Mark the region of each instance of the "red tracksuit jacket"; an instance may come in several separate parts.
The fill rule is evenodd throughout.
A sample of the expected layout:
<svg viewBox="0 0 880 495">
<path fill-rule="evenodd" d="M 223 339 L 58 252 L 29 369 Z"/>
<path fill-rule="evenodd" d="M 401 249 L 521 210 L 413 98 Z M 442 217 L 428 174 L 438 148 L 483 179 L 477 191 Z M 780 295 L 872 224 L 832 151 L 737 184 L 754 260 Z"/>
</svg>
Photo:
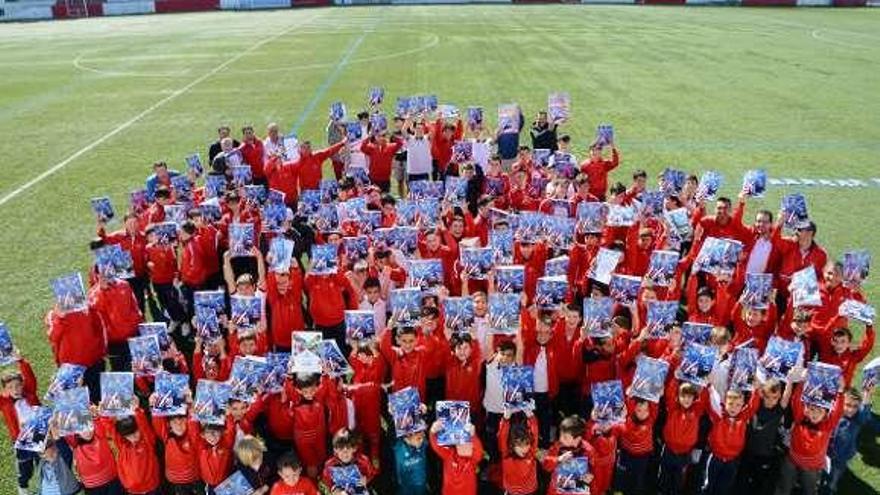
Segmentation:
<svg viewBox="0 0 880 495">
<path fill-rule="evenodd" d="M 571 451 L 574 457 L 586 457 L 588 460 L 588 465 L 592 465 L 593 461 L 596 457 L 596 453 L 594 449 L 586 440 L 582 440 L 581 446 L 573 450 L 563 448 L 558 441 L 548 450 L 546 455 L 542 462 L 542 466 L 544 470 L 551 473 L 550 483 L 547 490 L 547 495 L 557 495 L 556 487 L 557 481 L 557 477 L 556 468 L 558 464 L 558 457 L 565 451 Z M 590 483 L 591 493 L 592 493 L 593 483 Z"/>
<path fill-rule="evenodd" d="M 346 145 L 346 141 L 343 140 L 322 150 L 312 152 L 308 154 L 301 154 L 299 161 L 295 162 L 286 162 L 284 166 L 293 165 L 297 170 L 298 179 L 299 185 L 299 190 L 318 189 L 322 174 L 322 166 L 323 162 L 339 151 Z"/>
<path fill-rule="evenodd" d="M 165 446 L 164 458 L 165 472 L 165 477 L 169 482 L 177 484 L 187 484 L 200 480 L 199 467 L 199 451 L 198 446 L 201 439 L 199 435 L 200 425 L 196 420 L 189 420 L 186 432 L 181 436 L 176 436 L 171 432 L 166 418 L 153 416 L 152 421 L 155 433 Z"/>
<path fill-rule="evenodd" d="M 110 446 L 111 433 L 108 429 L 114 427 L 109 422 L 108 418 L 101 418 L 94 422 L 94 435 L 91 441 L 87 442 L 78 436 L 72 435 L 65 438 L 72 451 L 77 471 L 81 481 L 86 488 L 95 488 L 111 482 L 118 477 L 116 460 Z"/>
<path fill-rule="evenodd" d="M 103 359 L 106 353 L 106 344 L 104 332 L 96 313 L 89 309 L 80 311 L 61 314 L 53 310 L 49 311 L 46 317 L 46 322 L 48 329 L 48 336 L 53 352 L 56 364 L 67 363 L 90 367 Z"/>
<path fill-rule="evenodd" d="M 590 470 L 594 477 L 591 485 L 591 489 L 594 493 L 603 494 L 610 488 L 613 478 L 617 455 L 618 438 L 624 429 L 624 425 L 615 425 L 609 431 L 601 432 L 595 424 L 588 424 L 589 443 L 595 448 L 596 457 L 591 459 Z"/>
<path fill-rule="evenodd" d="M 198 464 L 198 468 L 202 481 L 212 487 L 216 486 L 226 479 L 232 472 L 233 450 L 236 433 L 235 424 L 231 417 L 227 417 L 226 427 L 220 440 L 216 445 L 212 445 L 199 436 L 196 445 Z"/>
<path fill-rule="evenodd" d="M 284 294 L 279 291 L 275 273 L 267 274 L 266 300 L 269 311 L 269 326 L 272 344 L 277 349 L 287 350 L 291 349 L 291 332 L 297 330 L 305 329 L 302 306 L 303 278 L 300 269 L 294 264 L 291 268 L 289 274 L 290 283 Z"/>
<path fill-rule="evenodd" d="M 653 451 L 653 432 L 658 413 L 658 404 L 649 401 L 649 416 L 643 421 L 637 420 L 632 412 L 635 408 L 635 400 L 628 398 L 627 405 L 628 415 L 619 439 L 621 449 L 634 456 L 641 456 L 650 455 Z"/>
<path fill-rule="evenodd" d="M 457 358 L 452 350 L 448 350 L 444 356 L 445 364 L 445 400 L 457 400 L 469 402 L 471 411 L 475 413 L 480 411 L 482 393 L 480 380 L 481 370 L 481 357 L 479 345 L 475 340 L 471 344 L 472 351 L 470 356 L 464 363 Z"/>
<path fill-rule="evenodd" d="M 146 260 L 145 256 L 146 244 L 146 239 L 144 235 L 139 232 L 132 235 L 124 230 L 117 231 L 107 234 L 103 228 L 98 228 L 98 236 L 103 239 L 106 244 L 117 244 L 124 250 L 129 252 L 132 257 L 134 273 L 136 277 L 144 277 L 146 274 Z"/>
<path fill-rule="evenodd" d="M 169 284 L 173 283 L 177 275 L 177 257 L 173 248 L 167 245 L 153 244 L 146 247 L 146 258 L 148 263 L 152 263 L 152 266 L 148 269 L 150 281 L 155 284 Z"/>
<path fill-rule="evenodd" d="M 698 439 L 699 426 L 700 418 L 704 412 L 706 400 L 704 390 L 702 396 L 693 402 L 690 408 L 686 409 L 682 408 L 678 399 L 678 387 L 680 382 L 676 379 L 671 379 L 667 385 L 664 396 L 667 409 L 667 418 L 663 428 L 662 435 L 666 446 L 673 454 L 680 455 L 689 454 L 696 444 Z"/>
<path fill-rule="evenodd" d="M 382 391 L 381 386 L 384 381 L 387 371 L 387 366 L 381 355 L 374 356 L 371 363 L 366 363 L 357 357 L 354 350 L 349 358 L 354 374 L 353 380 L 349 388 L 349 393 L 354 405 L 356 425 L 359 430 L 363 432 L 367 440 L 370 454 L 374 459 L 378 459 L 380 455 Z"/>
<path fill-rule="evenodd" d="M 393 158 L 400 149 L 403 143 L 399 141 L 390 142 L 383 146 L 370 142 L 370 140 L 364 140 L 361 146 L 361 150 L 369 159 L 369 177 L 372 182 L 376 183 L 389 181 L 391 176 Z"/>
<path fill-rule="evenodd" d="M 443 474 L 442 495 L 477 495 L 477 468 L 483 456 L 483 449 L 479 439 L 476 435 L 472 437 L 473 451 L 470 457 L 459 456 L 454 446 L 441 446 L 437 444 L 436 434 L 430 434 L 430 445 L 443 463 Z"/>
<path fill-rule="evenodd" d="M 606 196 L 608 188 L 607 180 L 609 172 L 616 168 L 619 164 L 619 154 L 617 149 L 612 149 L 612 155 L 611 160 L 605 160 L 600 158 L 599 160 L 591 160 L 581 163 L 580 168 L 581 172 L 587 174 L 589 178 L 589 193 L 603 200 Z"/>
<path fill-rule="evenodd" d="M 316 275 L 307 273 L 304 282 L 305 289 L 309 297 L 309 310 L 316 325 L 323 326 L 333 326 L 344 322 L 344 310 L 349 309 L 356 309 L 357 297 L 347 278 L 341 273 L 334 275 Z"/>
<path fill-rule="evenodd" d="M 353 462 L 357 467 L 362 476 L 366 479 L 368 485 L 373 479 L 378 474 L 372 463 L 368 457 L 360 453 L 356 453 Z M 322 471 L 321 480 L 326 486 L 332 489 L 335 486 L 332 479 L 332 468 L 345 466 L 349 464 L 342 463 L 335 455 L 327 460 Z"/>
<path fill-rule="evenodd" d="M 31 406 L 39 406 L 40 402 L 37 396 L 37 382 L 31 365 L 23 358 L 18 361 L 18 367 L 22 377 L 22 398 Z M 14 443 L 20 432 L 20 428 L 18 416 L 15 406 L 16 400 L 6 396 L 0 396 L 0 412 L 2 412 L 10 437 L 10 440 Z"/>
<path fill-rule="evenodd" d="M 819 424 L 810 423 L 806 418 L 804 412 L 804 405 L 802 401 L 802 386 L 798 386 L 791 400 L 791 404 L 794 424 L 791 431 L 791 443 L 789 451 L 789 458 L 795 466 L 801 469 L 818 471 L 825 468 L 825 458 L 831 436 L 843 412 L 843 395 L 839 394 L 833 408 Z"/>
<path fill-rule="evenodd" d="M 390 329 L 385 329 L 380 337 L 380 351 L 385 360 L 389 363 L 393 385 L 392 391 L 396 392 L 411 385 L 419 390 L 420 397 L 426 397 L 426 361 L 432 354 L 434 350 L 423 346 L 418 346 L 410 353 L 399 355 L 392 347 Z"/>
<path fill-rule="evenodd" d="M 135 413 L 135 417 L 140 435 L 138 442 L 132 443 L 120 436 L 112 426 L 110 430 L 112 434 L 117 452 L 117 462 L 120 481 L 127 492 L 136 495 L 148 493 L 159 488 L 160 481 L 159 462 L 155 450 L 156 437 L 144 412 L 138 408 Z"/>
<path fill-rule="evenodd" d="M 536 492 L 538 487 L 537 482 L 537 461 L 535 456 L 538 446 L 538 430 L 537 420 L 534 416 L 527 418 L 527 425 L 531 440 L 529 453 L 527 457 L 520 458 L 513 453 L 509 445 L 509 439 L 510 421 L 502 418 L 498 433 L 498 443 L 502 458 L 502 484 L 505 491 L 511 495 L 528 495 Z"/>
<path fill-rule="evenodd" d="M 110 282 L 106 289 L 98 285 L 89 290 L 89 307 L 97 316 L 102 325 L 109 344 L 115 344 L 126 343 L 129 338 L 137 335 L 137 327 L 143 320 L 137 301 L 129 284 L 124 281 L 116 280 Z"/>
<path fill-rule="evenodd" d="M 752 393 L 751 399 L 736 417 L 730 417 L 721 404 L 713 405 L 709 408 L 709 415 L 712 425 L 708 438 L 708 442 L 712 455 L 725 462 L 729 462 L 739 457 L 745 446 L 747 426 L 757 411 L 761 401 L 759 393 Z"/>
<path fill-rule="evenodd" d="M 239 147 L 244 162 L 251 167 L 252 175 L 254 179 L 264 179 L 265 177 L 263 158 L 264 152 L 263 142 L 255 138 L 253 142 L 243 142 Z"/>
</svg>

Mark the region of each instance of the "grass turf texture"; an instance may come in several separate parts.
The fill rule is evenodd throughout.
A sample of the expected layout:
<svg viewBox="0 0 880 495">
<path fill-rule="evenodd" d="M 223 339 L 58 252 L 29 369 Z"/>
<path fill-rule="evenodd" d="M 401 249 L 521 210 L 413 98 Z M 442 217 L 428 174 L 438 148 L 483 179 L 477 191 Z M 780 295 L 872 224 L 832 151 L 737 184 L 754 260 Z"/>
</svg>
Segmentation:
<svg viewBox="0 0 880 495">
<path fill-rule="evenodd" d="M 204 156 L 218 123 L 231 123 L 237 137 L 240 124 L 253 123 L 262 136 L 266 122 L 278 121 L 286 131 L 300 121 L 299 135 L 323 143 L 327 109 L 332 101 L 343 100 L 352 111 L 364 103 L 369 86 L 384 85 L 390 110 L 396 96 L 432 92 L 459 106 L 482 105 L 493 122 L 496 104 L 516 101 L 529 117 L 545 105 L 548 91 L 570 91 L 574 119 L 564 130 L 574 136 L 574 150 L 581 158 L 598 122 L 614 123 L 623 163 L 612 179 L 626 181 L 633 168 L 645 168 L 652 177 L 668 164 L 693 172 L 716 168 L 726 176 L 725 192 L 733 196 L 747 167 L 766 166 L 771 176 L 861 178 L 877 177 L 880 100 L 876 96 L 876 68 L 880 60 L 879 10 L 807 10 L 552 6 L 419 6 L 211 13 L 94 19 L 0 26 L 0 125 L 2 166 L 0 198 L 147 110 L 146 114 L 1 206 L 0 318 L 7 322 L 20 349 L 35 365 L 42 393 L 54 369 L 42 319 L 52 300 L 48 280 L 64 272 L 87 269 L 91 260 L 86 244 L 95 231 L 88 198 L 109 194 L 118 210 L 127 205 L 127 192 L 141 184 L 153 160 L 162 159 L 183 170 L 183 156 L 197 150 Z M 877 189 L 825 189 L 806 189 L 811 214 L 819 224 L 818 240 L 836 257 L 849 247 L 870 247 L 878 257 Z M 840 493 L 876 493 L 880 487 L 880 451 L 873 440 L 864 444 Z M 14 492 L 14 460 L 7 446 L 0 458 L 0 493 Z M 751 201 L 748 217 L 761 205 L 776 212 L 783 189 L 773 187 L 764 201 Z M 866 286 L 870 302 L 880 303 L 876 272 Z"/>
</svg>

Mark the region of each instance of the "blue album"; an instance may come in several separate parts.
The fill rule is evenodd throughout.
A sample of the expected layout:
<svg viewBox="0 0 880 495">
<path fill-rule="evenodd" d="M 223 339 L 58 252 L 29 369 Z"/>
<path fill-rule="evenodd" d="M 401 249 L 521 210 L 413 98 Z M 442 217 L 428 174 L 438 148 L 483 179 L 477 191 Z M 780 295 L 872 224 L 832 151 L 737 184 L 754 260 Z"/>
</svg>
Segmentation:
<svg viewBox="0 0 880 495">
<path fill-rule="evenodd" d="M 54 402 L 57 396 L 63 392 L 80 386 L 86 369 L 84 366 L 67 363 L 62 363 L 57 369 L 54 376 L 47 389 L 44 396 L 44 401 L 49 402 Z"/>
<path fill-rule="evenodd" d="M 675 323 L 679 306 L 678 301 L 649 301 L 647 307 L 646 326 L 649 328 L 648 333 L 651 338 L 665 338 L 668 334 L 668 326 Z"/>
<path fill-rule="evenodd" d="M 189 376 L 185 374 L 173 374 L 164 372 L 156 374 L 154 395 L 156 397 L 151 409 L 153 417 L 185 415 L 187 410 L 186 393 L 189 389 Z"/>
<path fill-rule="evenodd" d="M 557 309 L 565 302 L 568 292 L 568 282 L 567 278 L 563 276 L 553 277 L 545 277 L 538 278 L 536 287 L 535 302 L 541 309 Z"/>
<path fill-rule="evenodd" d="M 311 246 L 310 263 L 310 272 L 316 275 L 327 275 L 336 274 L 338 269 L 338 247 L 333 244 L 321 244 Z"/>
<path fill-rule="evenodd" d="M 489 294 L 488 305 L 490 327 L 494 333 L 513 335 L 517 333 L 520 327 L 520 312 L 521 294 L 515 293 L 494 293 Z"/>
<path fill-rule="evenodd" d="M 771 336 L 765 349 L 763 356 L 760 358 L 759 363 L 764 374 L 768 378 L 777 379 L 781 381 L 786 381 L 790 370 L 803 360 L 804 346 L 802 342 L 798 341 L 789 341 L 776 336 Z"/>
<path fill-rule="evenodd" d="M 101 395 L 99 408 L 103 416 L 114 417 L 118 418 L 133 415 L 133 403 L 135 399 L 134 390 L 134 373 L 130 372 L 102 372 L 100 375 L 100 387 Z"/>
<path fill-rule="evenodd" d="M 376 335 L 376 331 L 375 314 L 373 310 L 346 310 L 344 313 L 346 329 L 346 337 L 350 340 L 361 340 L 371 338 Z"/>
<path fill-rule="evenodd" d="M 128 338 L 128 345 L 131 357 L 131 370 L 138 376 L 152 376 L 162 370 L 162 354 L 157 335 L 148 335 L 146 336 Z"/>
<path fill-rule="evenodd" d="M 445 325 L 455 333 L 466 333 L 474 323 L 475 315 L 474 303 L 472 297 L 447 297 L 443 303 Z"/>
<path fill-rule="evenodd" d="M 618 303 L 622 305 L 628 305 L 636 301 L 641 287 L 642 279 L 636 276 L 624 275 L 613 273 L 610 280 L 609 291 L 612 298 Z"/>
<path fill-rule="evenodd" d="M 579 233 L 601 234 L 606 224 L 609 212 L 609 208 L 607 203 L 582 201 L 578 205 L 576 211 L 576 228 Z"/>
<path fill-rule="evenodd" d="M 807 372 L 802 394 L 802 399 L 804 403 L 812 405 L 828 410 L 833 409 L 841 386 L 843 382 L 842 371 L 840 367 L 835 365 L 814 361 L 807 364 Z"/>
<path fill-rule="evenodd" d="M 636 369 L 632 383 L 629 390 L 631 396 L 658 403 L 664 392 L 664 387 L 665 381 L 669 368 L 669 363 L 664 360 L 651 358 L 645 355 L 639 355 L 636 361 Z"/>
<path fill-rule="evenodd" d="M 60 437 L 90 432 L 94 430 L 94 424 L 90 409 L 89 391 L 87 387 L 79 387 L 59 393 L 55 400 L 52 421 L 56 430 L 56 434 Z"/>
<path fill-rule="evenodd" d="M 700 387 L 706 387 L 709 375 L 714 367 L 717 355 L 717 351 L 714 347 L 693 343 L 684 346 L 681 363 L 676 370 L 675 377 L 679 380 L 691 383 Z"/>
<path fill-rule="evenodd" d="M 419 393 L 417 388 L 412 387 L 407 387 L 397 392 L 388 394 L 388 407 L 394 422 L 395 433 L 398 438 L 414 433 L 426 430 L 426 426 L 421 414 Z"/>
<path fill-rule="evenodd" d="M 226 412 L 228 403 L 231 393 L 231 387 L 228 383 L 202 379 L 197 382 L 195 398 L 192 408 L 192 414 L 202 425 L 224 425 L 226 420 Z"/>
<path fill-rule="evenodd" d="M 98 222 L 107 222 L 115 217 L 113 206 L 110 201 L 109 197 L 99 197 L 91 199 L 91 206 Z"/>
<path fill-rule="evenodd" d="M 524 288 L 525 268 L 523 265 L 508 265 L 506 266 L 499 266 L 495 268 L 495 291 L 499 293 L 521 293 Z"/>
<path fill-rule="evenodd" d="M 231 373 L 227 382 L 230 386 L 230 397 L 248 403 L 252 403 L 262 391 L 262 386 L 269 371 L 267 362 L 265 358 L 252 356 L 236 356 L 234 360 Z"/>
<path fill-rule="evenodd" d="M 623 424 L 626 420 L 626 409 L 623 386 L 621 380 L 611 380 L 591 384 L 591 395 L 594 406 L 592 413 L 592 417 L 597 423 L 604 424 Z"/>
<path fill-rule="evenodd" d="M 675 281 L 679 260 L 679 253 L 675 251 L 655 250 L 650 255 L 649 266 L 646 275 L 655 285 L 663 287 L 668 287 Z"/>
<path fill-rule="evenodd" d="M 439 259 L 415 259 L 408 262 L 409 274 L 409 285 L 413 287 L 417 287 L 424 291 L 435 289 L 443 286 L 443 272 L 442 261 Z"/>
<path fill-rule="evenodd" d="M 583 323 L 586 335 L 595 338 L 604 338 L 612 336 L 611 329 L 611 321 L 613 316 L 614 304 L 614 300 L 609 297 L 594 297 L 583 300 Z"/>
<path fill-rule="evenodd" d="M 64 313 L 85 310 L 88 304 L 86 294 L 81 275 L 78 271 L 57 278 L 52 281 L 52 287 L 55 298 L 58 311 Z"/>
<path fill-rule="evenodd" d="M 436 402 L 436 409 L 437 421 L 442 425 L 437 435 L 437 443 L 442 446 L 457 445 L 471 442 L 470 421 L 470 404 L 466 401 L 455 401 L 445 400 Z"/>
<path fill-rule="evenodd" d="M 234 324 L 239 335 L 247 335 L 256 332 L 262 318 L 263 296 L 243 296 L 235 294 L 230 297 L 231 309 L 231 317 L 230 321 Z"/>
<path fill-rule="evenodd" d="M 409 326 L 416 325 L 420 318 L 422 291 L 418 288 L 403 288 L 390 290 L 390 306 L 394 323 L 400 326 Z"/>
<path fill-rule="evenodd" d="M 531 366 L 508 365 L 501 368 L 502 374 L 501 378 L 505 409 L 513 412 L 530 410 L 534 409 L 534 401 L 532 397 L 534 390 L 534 368 Z"/>
</svg>

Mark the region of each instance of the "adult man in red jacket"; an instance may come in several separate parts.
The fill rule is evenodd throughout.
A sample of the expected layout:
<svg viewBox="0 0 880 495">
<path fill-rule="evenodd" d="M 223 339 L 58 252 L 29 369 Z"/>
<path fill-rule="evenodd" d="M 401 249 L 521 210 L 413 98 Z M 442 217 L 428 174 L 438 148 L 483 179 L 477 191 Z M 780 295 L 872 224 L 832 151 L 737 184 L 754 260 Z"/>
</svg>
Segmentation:
<svg viewBox="0 0 880 495">
<path fill-rule="evenodd" d="M 432 129 L 431 142 L 431 153 L 433 161 L 433 180 L 444 180 L 449 165 L 452 159 L 452 147 L 455 141 L 461 140 L 463 135 L 463 128 L 461 119 L 457 119 L 455 123 L 446 123 L 443 118 L 438 118 L 434 124 Z"/>
<path fill-rule="evenodd" d="M 55 308 L 48 312 L 45 319 L 47 334 L 53 353 L 56 366 L 65 363 L 80 365 L 86 367 L 82 383 L 89 389 L 91 402 L 97 403 L 100 399 L 100 373 L 105 370 L 106 341 L 102 326 L 95 312 L 89 308 L 79 311 L 64 313 Z"/>
<path fill-rule="evenodd" d="M 97 235 L 108 245 L 117 244 L 125 251 L 129 252 L 132 257 L 134 277 L 126 280 L 131 287 L 138 302 L 139 307 L 142 313 L 145 307 L 145 295 L 148 283 L 146 260 L 146 236 L 140 231 L 138 218 L 135 213 L 127 213 L 124 217 L 124 229 L 110 233 L 106 233 L 105 222 L 98 222 L 97 229 Z"/>
<path fill-rule="evenodd" d="M 267 180 L 264 170 L 264 163 L 263 159 L 264 151 L 263 143 L 256 136 L 252 126 L 248 125 L 242 128 L 243 141 L 239 148 L 242 154 L 243 161 L 250 166 L 252 174 L 252 182 L 255 184 L 266 184 Z"/>
<path fill-rule="evenodd" d="M 369 177 L 371 181 L 379 187 L 382 193 L 388 193 L 390 190 L 390 185 L 392 162 L 396 154 L 403 145 L 402 141 L 389 142 L 385 133 L 383 133 L 370 140 L 364 140 L 361 146 L 361 150 L 369 159 Z"/>
<path fill-rule="evenodd" d="M 131 371 L 131 358 L 128 346 L 128 339 L 137 335 L 137 325 L 144 321 L 130 286 L 125 281 L 109 279 L 101 273 L 98 284 L 89 290 L 89 308 L 96 315 L 106 337 L 109 362 L 112 371 Z M 89 343 L 81 343 L 78 345 L 89 345 Z"/>
<path fill-rule="evenodd" d="M 322 175 L 322 163 L 344 147 L 346 143 L 344 132 L 343 138 L 335 144 L 327 148 L 314 152 L 312 151 L 310 142 L 306 141 L 301 144 L 299 149 L 300 153 L 299 161 L 294 162 L 294 166 L 297 170 L 299 187 L 299 191 L 313 189 L 318 189 Z"/>
</svg>

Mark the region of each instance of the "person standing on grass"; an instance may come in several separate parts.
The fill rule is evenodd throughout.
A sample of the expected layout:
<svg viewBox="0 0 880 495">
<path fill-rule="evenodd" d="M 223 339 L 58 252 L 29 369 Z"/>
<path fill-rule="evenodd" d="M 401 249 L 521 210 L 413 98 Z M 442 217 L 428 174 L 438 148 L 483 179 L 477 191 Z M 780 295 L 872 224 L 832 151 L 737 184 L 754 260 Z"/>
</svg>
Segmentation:
<svg viewBox="0 0 880 495">
<path fill-rule="evenodd" d="M 210 145 L 208 153 L 208 162 L 211 163 L 217 155 L 224 151 L 221 144 L 224 139 L 229 138 L 231 131 L 230 127 L 224 124 L 218 127 L 218 139 Z M 238 148 L 241 144 L 233 138 L 231 144 L 233 148 Z"/>
<path fill-rule="evenodd" d="M 146 179 L 145 184 L 146 194 L 148 201 L 154 201 L 156 198 L 156 191 L 163 187 L 166 188 L 171 188 L 171 179 L 181 174 L 175 170 L 169 170 L 167 164 L 163 161 L 159 161 L 154 163 L 152 167 L 153 173 Z"/>
<path fill-rule="evenodd" d="M 106 233 L 106 223 L 98 221 L 97 234 L 106 245 L 116 244 L 129 253 L 132 259 L 134 276 L 125 280 L 131 287 L 138 302 L 138 307 L 144 312 L 148 282 L 146 260 L 146 238 L 139 228 L 137 215 L 131 211 L 123 217 L 124 229 L 110 233 Z"/>
<path fill-rule="evenodd" d="M 425 126 L 423 122 L 414 123 L 412 120 L 407 120 L 404 126 L 404 130 L 406 137 L 404 148 L 407 154 L 406 159 L 406 165 L 407 183 L 414 181 L 425 180 L 429 180 L 432 171 L 431 142 L 431 137 L 425 133 Z"/>
<path fill-rule="evenodd" d="M 88 291 L 89 308 L 95 313 L 107 339 L 108 357 L 112 371 L 131 371 L 131 358 L 128 345 L 128 339 L 138 335 L 138 325 L 144 321 L 131 288 L 126 282 L 109 278 L 103 274 L 99 274 L 98 283 Z"/>
<path fill-rule="evenodd" d="M 262 141 L 263 149 L 263 164 L 265 165 L 273 155 L 283 155 L 285 151 L 283 140 L 279 132 L 279 127 L 277 123 L 273 122 L 267 125 L 267 137 Z"/>
<path fill-rule="evenodd" d="M 619 153 L 617 148 L 613 141 L 610 144 L 612 152 L 610 160 L 603 158 L 602 154 L 603 148 L 602 144 L 598 143 L 593 143 L 590 148 L 590 158 L 580 164 L 580 171 L 588 176 L 589 183 L 589 193 L 603 201 L 605 200 L 608 187 L 608 174 L 619 166 Z"/>
<path fill-rule="evenodd" d="M 504 170 L 510 170 L 512 163 L 517 159 L 519 150 L 519 141 L 520 133 L 524 124 L 524 118 L 521 111 L 519 111 L 517 124 L 513 130 L 506 132 L 501 129 L 497 130 L 495 138 L 498 148 L 498 153 L 501 157 Z"/>
<path fill-rule="evenodd" d="M 386 134 L 384 132 L 368 139 L 365 139 L 360 146 L 361 151 L 366 155 L 370 163 L 369 172 L 369 177 L 371 182 L 379 187 L 382 193 L 389 193 L 392 168 L 392 162 L 397 153 L 404 144 L 399 141 L 389 142 Z"/>
<path fill-rule="evenodd" d="M 264 150 L 263 143 L 256 136 L 252 125 L 247 125 L 242 128 L 243 143 L 238 147 L 242 154 L 243 161 L 251 168 L 253 185 L 265 185 L 267 181 L 264 171 L 264 160 L 263 162 Z"/>
<path fill-rule="evenodd" d="M 558 150 L 557 139 L 557 124 L 548 122 L 548 115 L 546 111 L 539 111 L 532 125 L 530 132 L 533 149 L 548 149 L 554 152 Z"/>
</svg>

